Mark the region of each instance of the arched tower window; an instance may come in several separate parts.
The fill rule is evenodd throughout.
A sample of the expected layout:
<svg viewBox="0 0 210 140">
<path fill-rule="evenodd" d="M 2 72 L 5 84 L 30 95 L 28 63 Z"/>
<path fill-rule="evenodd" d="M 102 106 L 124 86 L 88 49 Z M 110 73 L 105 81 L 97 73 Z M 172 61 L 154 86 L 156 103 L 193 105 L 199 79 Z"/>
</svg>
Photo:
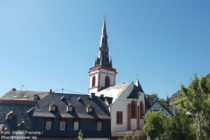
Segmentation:
<svg viewBox="0 0 210 140">
<path fill-rule="evenodd" d="M 110 85 L 110 80 L 109 76 L 106 76 L 105 79 L 105 87 L 109 87 Z"/>
<path fill-rule="evenodd" d="M 140 118 L 143 118 L 144 113 L 143 115 L 144 112 L 144 108 L 143 103 L 141 100 L 140 107 Z"/>
<path fill-rule="evenodd" d="M 95 76 L 93 76 L 92 81 L 92 87 L 95 87 Z"/>
</svg>

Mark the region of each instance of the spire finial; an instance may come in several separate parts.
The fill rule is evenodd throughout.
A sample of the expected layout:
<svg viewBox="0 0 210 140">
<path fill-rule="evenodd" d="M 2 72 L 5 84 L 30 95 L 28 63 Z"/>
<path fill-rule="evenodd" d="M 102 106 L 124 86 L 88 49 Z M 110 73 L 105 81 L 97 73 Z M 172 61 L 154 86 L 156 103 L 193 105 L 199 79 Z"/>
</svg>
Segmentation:
<svg viewBox="0 0 210 140">
<path fill-rule="evenodd" d="M 104 23 L 106 23 L 106 15 L 104 15 Z"/>
</svg>

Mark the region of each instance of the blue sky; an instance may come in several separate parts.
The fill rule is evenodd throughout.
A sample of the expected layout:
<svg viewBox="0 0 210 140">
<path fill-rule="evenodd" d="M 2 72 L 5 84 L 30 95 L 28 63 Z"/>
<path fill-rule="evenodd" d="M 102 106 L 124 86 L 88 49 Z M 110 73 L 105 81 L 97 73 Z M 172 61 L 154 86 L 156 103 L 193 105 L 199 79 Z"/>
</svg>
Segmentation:
<svg viewBox="0 0 210 140">
<path fill-rule="evenodd" d="M 0 96 L 12 88 L 22 89 L 22 84 L 24 90 L 30 90 L 47 91 L 50 89 L 57 90 L 62 88 L 81 93 L 87 93 L 88 83 L 88 69 L 93 66 L 98 50 L 103 19 L 105 13 L 107 21 L 107 33 L 108 31 L 110 54 L 113 61 L 113 66 L 118 70 L 117 83 L 134 81 L 138 78 L 144 90 L 147 94 L 156 93 L 161 97 L 165 98 L 180 89 L 180 83 L 188 84 L 193 77 L 194 72 L 200 75 L 205 75 L 210 72 L 210 4 L 210 0 L 105 0 L 17 0 L 9 0 L 5 1 L 0 1 Z"/>
</svg>

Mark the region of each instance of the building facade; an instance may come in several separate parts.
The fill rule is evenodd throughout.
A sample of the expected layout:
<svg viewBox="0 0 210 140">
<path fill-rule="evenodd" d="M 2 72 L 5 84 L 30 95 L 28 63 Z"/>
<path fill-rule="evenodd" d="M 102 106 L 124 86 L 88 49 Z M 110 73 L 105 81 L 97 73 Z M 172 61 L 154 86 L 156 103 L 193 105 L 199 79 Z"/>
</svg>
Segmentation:
<svg viewBox="0 0 210 140">
<path fill-rule="evenodd" d="M 60 140 L 67 139 L 69 140 L 74 139 L 78 136 L 79 131 L 82 130 L 85 138 L 93 140 L 106 140 L 116 136 L 134 135 L 134 132 L 138 132 L 138 135 L 142 135 L 142 130 L 144 123 L 144 116 L 147 109 L 145 106 L 146 102 L 144 92 L 139 81 L 127 83 L 116 84 L 117 69 L 113 67 L 112 62 L 109 57 L 108 37 L 106 27 L 106 21 L 104 21 L 101 35 L 100 46 L 98 52 L 98 56 L 93 67 L 89 69 L 89 82 L 88 95 L 71 94 L 55 93 L 51 90 L 48 92 L 22 91 L 13 89 L 3 96 L 0 101 L 0 109 L 5 111 L 0 112 L 0 131 L 5 132 L 19 131 L 26 132 L 37 132 L 37 134 L 33 134 L 39 139 L 56 139 Z M 31 136 L 29 133 L 22 133 L 25 137 L 26 135 Z"/>
<path fill-rule="evenodd" d="M 77 138 L 79 132 L 81 129 L 86 139 L 97 140 L 106 140 L 111 137 L 110 124 L 110 114 L 107 106 L 101 98 L 97 97 L 93 94 L 91 96 L 87 95 L 70 94 L 66 94 L 56 93 L 51 92 L 44 98 L 40 100 L 10 100 L 0 99 L 0 107 L 1 111 L 0 116 L 0 131 L 10 133 L 6 135 L 1 133 L 1 139 L 6 139 L 6 137 L 13 136 L 15 140 L 14 132 L 23 132 L 21 136 L 36 137 L 41 140 L 51 139 L 64 140 L 72 140 Z"/>
</svg>

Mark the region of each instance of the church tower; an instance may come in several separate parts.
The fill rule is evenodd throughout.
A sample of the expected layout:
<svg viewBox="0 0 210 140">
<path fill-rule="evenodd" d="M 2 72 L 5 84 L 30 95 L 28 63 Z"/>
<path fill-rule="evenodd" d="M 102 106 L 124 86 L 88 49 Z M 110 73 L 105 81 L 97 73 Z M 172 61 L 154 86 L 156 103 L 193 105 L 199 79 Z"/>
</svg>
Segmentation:
<svg viewBox="0 0 210 140">
<path fill-rule="evenodd" d="M 96 93 L 101 90 L 113 85 L 115 85 L 116 79 L 116 75 L 117 73 L 115 68 L 112 68 L 112 60 L 109 59 L 109 53 L 108 42 L 108 38 L 106 28 L 106 20 L 104 20 L 102 28 L 101 38 L 100 42 L 100 46 L 98 51 L 98 55 L 95 62 L 95 66 L 89 69 L 89 89 L 88 93 Z"/>
</svg>

